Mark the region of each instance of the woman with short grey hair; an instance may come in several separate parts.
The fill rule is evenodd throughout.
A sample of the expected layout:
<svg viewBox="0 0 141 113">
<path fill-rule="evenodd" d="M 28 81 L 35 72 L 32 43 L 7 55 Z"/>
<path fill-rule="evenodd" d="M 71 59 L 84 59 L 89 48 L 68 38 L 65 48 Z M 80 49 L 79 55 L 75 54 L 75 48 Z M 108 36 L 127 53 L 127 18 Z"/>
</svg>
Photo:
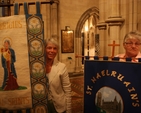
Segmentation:
<svg viewBox="0 0 141 113">
<path fill-rule="evenodd" d="M 132 31 L 128 33 L 127 33 L 124 38 L 123 42 L 123 46 L 125 50 L 125 53 L 117 55 L 116 56 L 116 57 L 120 57 L 120 61 L 125 61 L 126 58 L 131 58 L 132 60 L 130 61 L 134 62 L 138 62 L 138 58 L 141 58 L 140 47 L 141 49 L 141 33 L 138 31 Z"/>
</svg>

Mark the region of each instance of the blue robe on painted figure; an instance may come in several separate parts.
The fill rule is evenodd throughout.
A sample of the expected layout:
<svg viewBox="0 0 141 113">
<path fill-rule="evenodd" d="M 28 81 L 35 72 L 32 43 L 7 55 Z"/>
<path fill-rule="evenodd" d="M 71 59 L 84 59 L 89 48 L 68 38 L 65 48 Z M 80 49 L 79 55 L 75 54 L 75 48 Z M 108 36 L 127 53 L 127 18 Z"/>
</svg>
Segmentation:
<svg viewBox="0 0 141 113">
<path fill-rule="evenodd" d="M 2 87 L 3 90 L 14 90 L 19 88 L 18 84 L 17 83 L 17 76 L 14 64 L 15 60 L 16 62 L 15 54 L 14 50 L 11 48 L 7 49 L 2 51 L 1 49 L 2 52 L 1 57 L 2 66 L 4 70 L 4 77 Z"/>
</svg>

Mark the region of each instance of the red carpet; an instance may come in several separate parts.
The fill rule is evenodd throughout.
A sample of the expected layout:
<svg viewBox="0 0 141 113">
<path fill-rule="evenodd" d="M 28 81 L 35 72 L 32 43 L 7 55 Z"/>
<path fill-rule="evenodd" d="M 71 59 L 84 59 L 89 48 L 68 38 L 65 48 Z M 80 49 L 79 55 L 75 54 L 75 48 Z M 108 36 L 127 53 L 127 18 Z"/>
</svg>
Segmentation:
<svg viewBox="0 0 141 113">
<path fill-rule="evenodd" d="M 83 90 L 84 84 L 84 79 L 83 81 L 84 77 L 82 76 L 79 76 L 75 77 L 70 77 L 71 84 L 72 88 L 72 113 L 83 113 L 83 98 L 84 90 L 83 92 L 84 88 Z"/>
</svg>

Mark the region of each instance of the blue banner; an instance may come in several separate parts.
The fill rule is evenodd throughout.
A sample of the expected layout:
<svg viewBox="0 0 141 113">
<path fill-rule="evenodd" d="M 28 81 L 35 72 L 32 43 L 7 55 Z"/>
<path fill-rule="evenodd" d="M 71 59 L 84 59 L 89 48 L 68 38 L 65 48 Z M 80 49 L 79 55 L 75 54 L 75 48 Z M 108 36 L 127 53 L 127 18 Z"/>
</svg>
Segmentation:
<svg viewBox="0 0 141 113">
<path fill-rule="evenodd" d="M 85 60 L 84 71 L 84 113 L 141 113 L 141 63 L 124 62 L 108 61 Z"/>
</svg>

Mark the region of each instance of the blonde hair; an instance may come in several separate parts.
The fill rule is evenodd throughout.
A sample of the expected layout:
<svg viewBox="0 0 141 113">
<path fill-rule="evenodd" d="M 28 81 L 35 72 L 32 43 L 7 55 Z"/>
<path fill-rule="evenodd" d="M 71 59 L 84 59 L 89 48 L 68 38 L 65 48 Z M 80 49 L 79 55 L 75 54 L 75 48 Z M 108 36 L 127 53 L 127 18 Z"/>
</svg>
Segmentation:
<svg viewBox="0 0 141 113">
<path fill-rule="evenodd" d="M 52 38 L 48 38 L 45 42 L 45 47 L 49 44 L 47 43 L 51 43 L 54 44 L 59 50 L 59 46 L 57 40 L 58 39 Z"/>
</svg>

